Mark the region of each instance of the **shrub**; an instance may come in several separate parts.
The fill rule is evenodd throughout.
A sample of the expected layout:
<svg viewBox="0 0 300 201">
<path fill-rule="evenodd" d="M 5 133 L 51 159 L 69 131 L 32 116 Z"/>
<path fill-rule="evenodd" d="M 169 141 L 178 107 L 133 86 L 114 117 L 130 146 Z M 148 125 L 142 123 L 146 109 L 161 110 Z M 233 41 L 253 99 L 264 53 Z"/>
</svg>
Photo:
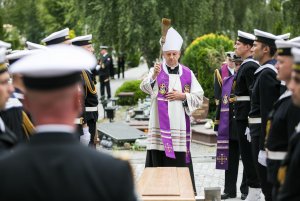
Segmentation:
<svg viewBox="0 0 300 201">
<path fill-rule="evenodd" d="M 140 61 L 141 54 L 138 50 L 138 52 L 130 53 L 128 54 L 126 60 L 128 68 L 129 67 L 136 67 L 138 66 Z"/>
<path fill-rule="evenodd" d="M 234 42 L 227 37 L 222 35 L 209 34 L 196 38 L 187 48 L 182 59 L 182 63 L 190 68 L 194 72 L 204 91 L 204 95 L 209 99 L 209 107 L 210 111 L 209 116 L 211 119 L 215 110 L 214 93 L 214 70 L 220 67 L 222 63 L 225 59 L 225 52 L 233 50 L 233 46 Z"/>
<path fill-rule="evenodd" d="M 139 98 L 141 99 L 145 99 L 147 95 L 147 94 L 142 91 L 139 86 L 140 86 L 141 80 L 133 80 L 131 81 L 127 81 L 122 84 L 116 91 L 116 96 L 121 92 L 134 92 L 135 94 L 133 100 L 135 102 L 132 102 L 132 98 L 123 98 L 118 100 L 118 104 L 123 105 L 132 105 L 137 104 Z"/>
</svg>

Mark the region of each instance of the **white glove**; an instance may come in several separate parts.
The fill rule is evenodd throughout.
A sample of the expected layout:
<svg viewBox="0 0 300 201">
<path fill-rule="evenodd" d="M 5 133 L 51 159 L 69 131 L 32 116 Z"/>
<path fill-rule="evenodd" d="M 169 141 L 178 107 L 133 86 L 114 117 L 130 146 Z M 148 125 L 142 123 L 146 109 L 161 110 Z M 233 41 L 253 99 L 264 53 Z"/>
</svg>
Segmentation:
<svg viewBox="0 0 300 201">
<path fill-rule="evenodd" d="M 97 72 L 100 68 L 100 65 L 97 65 L 96 68 Z"/>
<path fill-rule="evenodd" d="M 260 150 L 259 153 L 258 158 L 258 162 L 262 165 L 266 167 L 267 166 L 266 161 L 267 156 L 266 155 L 266 151 L 264 151 Z"/>
<path fill-rule="evenodd" d="M 89 127 L 83 127 L 83 134 L 84 135 L 80 136 L 80 142 L 86 145 L 88 145 L 90 140 L 91 134 L 89 132 Z"/>
<path fill-rule="evenodd" d="M 246 137 L 247 137 L 247 141 L 250 142 L 251 142 L 250 130 L 247 126 L 245 133 Z"/>
</svg>

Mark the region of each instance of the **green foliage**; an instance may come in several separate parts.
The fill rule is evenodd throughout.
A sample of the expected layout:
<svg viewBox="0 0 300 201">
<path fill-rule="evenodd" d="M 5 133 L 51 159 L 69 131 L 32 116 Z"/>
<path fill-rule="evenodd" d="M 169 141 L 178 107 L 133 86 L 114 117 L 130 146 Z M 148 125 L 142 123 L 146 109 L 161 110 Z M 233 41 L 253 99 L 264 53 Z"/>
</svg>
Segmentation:
<svg viewBox="0 0 300 201">
<path fill-rule="evenodd" d="M 300 11 L 299 13 L 300 5 L 300 1 L 298 0 L 291 0 L 287 1 L 283 1 L 282 6 L 283 20 L 282 18 L 283 24 L 286 26 L 282 29 L 285 31 L 290 31 L 293 37 L 299 36 L 300 34 Z"/>
<path fill-rule="evenodd" d="M 139 98 L 141 99 L 145 99 L 147 95 L 147 94 L 140 90 L 140 86 L 141 80 L 134 80 L 130 81 L 127 81 L 122 84 L 116 91 L 116 96 L 121 92 L 134 92 L 135 94 L 133 100 L 131 98 L 127 98 L 119 99 L 118 103 L 121 105 L 130 105 L 137 104 Z"/>
<path fill-rule="evenodd" d="M 204 95 L 210 100 L 209 107 L 210 111 L 215 111 L 214 95 L 213 90 L 214 92 L 214 70 L 220 67 L 225 60 L 225 52 L 233 50 L 233 41 L 227 37 L 222 35 L 209 34 L 196 38 L 189 46 L 188 46 L 182 59 L 182 63 L 190 68 L 194 72 L 200 83 L 204 91 Z"/>
<path fill-rule="evenodd" d="M 11 25 L 6 24 L 6 25 L 2 26 L 4 27 L 4 41 L 7 41 L 5 42 L 11 43 L 12 47 L 12 49 L 20 49 L 22 45 L 21 44 L 21 36 L 19 30 L 15 27 Z"/>
<path fill-rule="evenodd" d="M 145 1 L 135 0 L 20 0 L 0 0 L 0 11 L 1 15 L 0 24 L 10 24 L 17 28 L 21 36 L 25 39 L 34 42 L 39 43 L 42 38 L 53 32 L 68 27 L 73 30 L 77 36 L 92 33 L 96 51 L 98 50 L 99 45 L 107 45 L 113 48 L 117 52 L 124 52 L 128 55 L 134 53 L 138 50 L 146 60 L 149 67 L 153 66 L 153 62 L 159 55 L 160 46 L 158 42 L 161 35 L 161 18 L 166 17 L 172 19 L 172 25 L 182 36 L 184 40 L 183 50 L 198 36 L 209 33 L 216 33 L 225 35 L 231 38 L 236 38 L 237 30 L 241 30 L 251 32 L 256 28 L 276 34 L 281 34 L 290 31 L 293 37 L 300 35 L 300 0 L 251 0 L 250 4 L 248 0 L 182 0 L 178 1 L 172 0 L 149 0 Z M 0 38 L 4 39 L 4 32 L 0 29 Z"/>
<path fill-rule="evenodd" d="M 141 54 L 140 52 L 136 52 L 128 54 L 127 58 L 126 59 L 126 60 L 128 67 L 137 67 L 139 65 Z"/>
<path fill-rule="evenodd" d="M 3 40 L 4 39 L 4 35 L 3 22 L 2 16 L 0 14 L 0 40 Z M 0 9 L 0 13 L 1 11 L 3 9 Z"/>
</svg>

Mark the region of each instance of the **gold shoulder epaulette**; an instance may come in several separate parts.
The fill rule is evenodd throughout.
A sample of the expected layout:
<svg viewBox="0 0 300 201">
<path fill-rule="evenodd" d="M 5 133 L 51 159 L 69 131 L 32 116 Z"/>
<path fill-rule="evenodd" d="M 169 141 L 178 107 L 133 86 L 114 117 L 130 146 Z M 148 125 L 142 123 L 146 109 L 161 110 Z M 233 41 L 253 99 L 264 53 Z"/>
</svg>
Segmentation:
<svg viewBox="0 0 300 201">
<path fill-rule="evenodd" d="M 234 91 L 236 87 L 236 80 L 234 80 L 232 87 L 232 91 Z"/>
<path fill-rule="evenodd" d="M 30 138 L 28 137 L 34 133 L 34 128 L 35 130 L 34 126 L 28 116 L 23 110 L 22 112 L 22 119 L 23 121 L 22 126 L 24 131 L 27 138 L 28 139 Z"/>
<path fill-rule="evenodd" d="M 277 178 L 280 184 L 283 185 L 283 184 L 285 180 L 287 168 L 287 166 L 281 166 L 278 171 Z"/>
<path fill-rule="evenodd" d="M 220 86 L 221 88 L 222 86 L 222 82 L 223 84 L 222 78 L 220 74 L 219 69 L 216 69 L 215 72 L 215 76 L 217 79 Z"/>
<path fill-rule="evenodd" d="M 85 89 L 87 93 L 87 89 L 88 89 L 90 93 L 95 94 L 97 93 L 96 87 L 93 85 L 92 87 L 92 84 L 89 79 L 87 73 L 83 70 L 82 69 L 82 73 L 84 80 L 86 84 L 86 89 Z"/>
<path fill-rule="evenodd" d="M 266 126 L 266 130 L 265 143 L 266 145 L 267 139 L 268 141 L 271 126 L 271 122 L 272 124 L 271 120 L 268 120 Z"/>
</svg>

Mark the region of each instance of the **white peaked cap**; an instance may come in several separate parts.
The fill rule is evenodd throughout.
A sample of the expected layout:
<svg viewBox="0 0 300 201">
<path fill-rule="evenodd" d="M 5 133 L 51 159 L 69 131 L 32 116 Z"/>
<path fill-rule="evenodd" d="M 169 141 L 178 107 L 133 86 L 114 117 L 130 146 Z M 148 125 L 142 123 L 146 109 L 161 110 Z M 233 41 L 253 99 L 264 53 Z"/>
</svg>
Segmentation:
<svg viewBox="0 0 300 201">
<path fill-rule="evenodd" d="M 288 41 L 295 42 L 300 42 L 300 36 L 299 36 L 297 37 L 296 37 Z"/>
<path fill-rule="evenodd" d="M 43 49 L 48 48 L 46 46 L 35 43 L 28 41 L 26 41 L 26 43 L 28 50 L 41 49 Z"/>
<path fill-rule="evenodd" d="M 290 40 L 288 41 L 280 40 L 276 40 L 275 43 L 277 48 L 289 48 L 296 47 L 300 48 L 300 41 L 296 42 L 298 41 L 294 41 Z"/>
<path fill-rule="evenodd" d="M 274 40 L 283 39 L 271 33 L 266 32 L 256 29 L 254 29 L 254 35 L 260 37 L 266 38 Z"/>
<path fill-rule="evenodd" d="M 231 51 L 227 52 L 225 52 L 226 56 L 231 58 L 232 60 L 234 58 L 235 52 Z"/>
<path fill-rule="evenodd" d="M 294 63 L 295 63 L 299 64 L 300 62 L 300 49 L 298 48 L 292 48 L 292 50 L 291 51 L 294 57 Z"/>
<path fill-rule="evenodd" d="M 283 40 L 288 40 L 290 37 L 290 33 L 287 33 L 285 34 L 280 35 L 276 36 Z"/>
<path fill-rule="evenodd" d="M 0 64 L 1 64 L 5 63 L 6 57 L 5 56 L 6 52 L 6 48 L 4 48 L 0 47 Z"/>
<path fill-rule="evenodd" d="M 6 48 L 6 49 L 11 47 L 11 44 L 0 40 L 0 48 Z"/>
<path fill-rule="evenodd" d="M 66 45 L 64 44 L 57 45 L 53 45 L 46 49 L 34 53 L 19 60 L 10 66 L 11 73 L 19 73 L 24 75 L 28 77 L 39 78 L 57 77 L 66 75 L 81 71 L 85 69 L 93 69 L 96 65 L 96 59 L 93 54 L 79 47 Z"/>
<path fill-rule="evenodd" d="M 255 40 L 255 36 L 253 34 L 245 32 L 238 30 L 238 36 L 246 39 L 254 41 Z"/>
<path fill-rule="evenodd" d="M 254 29 L 254 34 L 256 37 L 255 41 L 256 41 L 266 44 L 271 47 L 275 47 L 276 46 L 275 41 L 276 40 L 283 40 L 283 39 L 271 33 L 265 32 L 260 30 Z"/>
<path fill-rule="evenodd" d="M 6 56 L 6 59 L 10 61 L 11 60 L 16 60 L 24 57 L 34 53 L 37 51 L 40 51 L 38 50 L 18 50 L 20 51 L 16 51 Z"/>
<path fill-rule="evenodd" d="M 79 36 L 74 38 L 70 40 L 71 43 L 83 41 L 88 41 L 92 40 L 92 34 L 88 34 L 90 35 Z"/>
<path fill-rule="evenodd" d="M 55 32 L 51 34 L 42 40 L 42 42 L 48 43 L 50 41 L 60 38 L 65 37 L 69 35 L 69 28 L 65 28 L 65 29 Z"/>
<path fill-rule="evenodd" d="M 167 33 L 166 35 L 165 44 L 163 46 L 162 50 L 164 51 L 168 51 L 175 50 L 180 51 L 182 46 L 183 40 L 181 36 L 173 27 L 169 28 Z"/>
</svg>

